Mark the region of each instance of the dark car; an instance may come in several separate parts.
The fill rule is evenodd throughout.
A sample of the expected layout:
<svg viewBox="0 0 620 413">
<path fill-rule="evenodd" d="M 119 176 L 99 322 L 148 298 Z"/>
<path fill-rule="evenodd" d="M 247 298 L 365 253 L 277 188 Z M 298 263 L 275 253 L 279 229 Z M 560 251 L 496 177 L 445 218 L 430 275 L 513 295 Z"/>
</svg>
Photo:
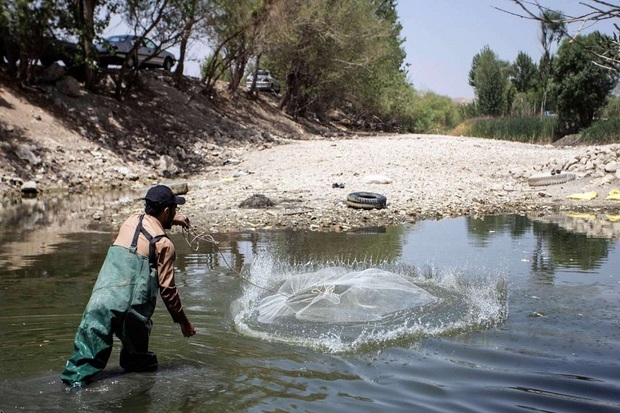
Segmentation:
<svg viewBox="0 0 620 413">
<path fill-rule="evenodd" d="M 127 66 L 131 68 L 140 67 L 162 67 L 169 72 L 176 62 L 175 56 L 170 52 L 163 50 L 159 50 L 156 44 L 151 40 L 147 38 L 143 38 L 139 47 L 128 57 L 135 43 L 140 40 L 140 36 L 130 35 L 117 35 L 106 38 L 104 42 L 96 45 L 98 53 L 99 63 L 100 67 L 107 67 L 111 65 L 122 65 L 127 57 Z"/>
<path fill-rule="evenodd" d="M 39 57 L 42 65 L 47 66 L 57 61 L 62 61 L 65 66 L 73 66 L 77 63 L 75 58 L 79 52 L 79 47 L 76 43 L 64 40 L 53 39 L 49 41 L 49 43 L 44 49 Z"/>
<path fill-rule="evenodd" d="M 280 84 L 278 80 L 274 78 L 268 70 L 258 70 L 257 73 L 256 85 L 255 86 L 256 90 L 267 91 L 273 91 L 279 94 L 280 90 Z M 246 86 L 251 89 L 253 80 L 253 73 L 246 77 Z"/>
</svg>

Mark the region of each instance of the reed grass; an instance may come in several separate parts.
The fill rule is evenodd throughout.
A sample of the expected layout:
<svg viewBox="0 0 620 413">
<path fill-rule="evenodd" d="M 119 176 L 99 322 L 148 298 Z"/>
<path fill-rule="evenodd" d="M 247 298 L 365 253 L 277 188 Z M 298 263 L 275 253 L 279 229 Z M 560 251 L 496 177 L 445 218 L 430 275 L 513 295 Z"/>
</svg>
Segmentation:
<svg viewBox="0 0 620 413">
<path fill-rule="evenodd" d="M 582 131 L 581 141 L 584 143 L 595 144 L 620 143 L 620 118 L 616 117 L 615 118 L 605 119 L 596 121 L 588 128 Z"/>
<path fill-rule="evenodd" d="M 559 125 L 557 118 L 553 117 L 546 118 L 532 117 L 505 117 L 503 118 L 478 118 L 470 119 L 463 123 L 453 130 L 453 134 L 465 135 L 485 138 L 514 141 L 528 143 L 552 143 Z"/>
</svg>

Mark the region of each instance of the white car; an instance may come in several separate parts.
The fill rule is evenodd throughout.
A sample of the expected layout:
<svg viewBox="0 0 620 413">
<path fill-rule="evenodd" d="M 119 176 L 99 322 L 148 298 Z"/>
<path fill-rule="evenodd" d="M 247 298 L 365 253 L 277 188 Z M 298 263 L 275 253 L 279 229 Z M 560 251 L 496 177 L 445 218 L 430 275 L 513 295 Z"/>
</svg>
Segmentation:
<svg viewBox="0 0 620 413">
<path fill-rule="evenodd" d="M 147 38 L 143 38 L 140 47 L 137 48 L 134 55 L 128 57 L 128 67 L 132 68 L 141 66 L 144 67 L 162 67 L 169 72 L 176 62 L 175 56 L 170 52 L 163 50 L 157 50 L 157 45 L 151 40 Z M 97 44 L 97 49 L 99 57 L 99 65 L 103 67 L 110 65 L 122 65 L 137 40 L 139 40 L 139 36 L 131 35 L 117 35 L 106 38 L 103 44 Z"/>
<path fill-rule="evenodd" d="M 279 94 L 280 90 L 280 84 L 278 80 L 273 77 L 269 71 L 265 70 L 258 70 L 257 73 L 256 86 L 256 90 L 263 91 L 273 91 Z M 248 88 L 252 88 L 253 78 L 253 73 L 246 77 L 246 84 Z"/>
</svg>

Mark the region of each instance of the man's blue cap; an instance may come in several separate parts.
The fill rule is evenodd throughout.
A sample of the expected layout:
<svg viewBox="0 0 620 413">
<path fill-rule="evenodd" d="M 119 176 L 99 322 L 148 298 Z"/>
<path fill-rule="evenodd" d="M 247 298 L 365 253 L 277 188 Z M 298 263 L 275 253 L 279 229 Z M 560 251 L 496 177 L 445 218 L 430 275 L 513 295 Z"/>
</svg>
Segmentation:
<svg viewBox="0 0 620 413">
<path fill-rule="evenodd" d="M 175 196 L 171 189 L 167 186 L 163 185 L 157 185 L 150 188 L 147 193 L 144 199 L 147 201 L 157 204 L 161 206 L 176 205 L 181 205 L 185 203 L 185 198 L 180 196 Z"/>
</svg>

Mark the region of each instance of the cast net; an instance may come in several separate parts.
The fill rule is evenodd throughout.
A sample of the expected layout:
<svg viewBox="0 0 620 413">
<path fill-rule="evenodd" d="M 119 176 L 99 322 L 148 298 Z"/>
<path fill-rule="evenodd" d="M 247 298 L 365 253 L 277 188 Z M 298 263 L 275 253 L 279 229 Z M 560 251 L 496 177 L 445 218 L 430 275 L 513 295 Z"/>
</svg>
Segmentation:
<svg viewBox="0 0 620 413">
<path fill-rule="evenodd" d="M 334 267 L 314 272 L 295 275 L 285 281 L 275 293 L 260 300 L 256 308 L 258 322 L 269 324 L 283 317 L 294 317 L 301 320 L 327 323 L 332 322 L 339 323 L 362 322 L 379 320 L 391 313 L 398 311 L 426 305 L 435 301 L 436 297 L 397 274 L 378 269 L 372 268 L 361 271 L 353 271 Z"/>
</svg>

